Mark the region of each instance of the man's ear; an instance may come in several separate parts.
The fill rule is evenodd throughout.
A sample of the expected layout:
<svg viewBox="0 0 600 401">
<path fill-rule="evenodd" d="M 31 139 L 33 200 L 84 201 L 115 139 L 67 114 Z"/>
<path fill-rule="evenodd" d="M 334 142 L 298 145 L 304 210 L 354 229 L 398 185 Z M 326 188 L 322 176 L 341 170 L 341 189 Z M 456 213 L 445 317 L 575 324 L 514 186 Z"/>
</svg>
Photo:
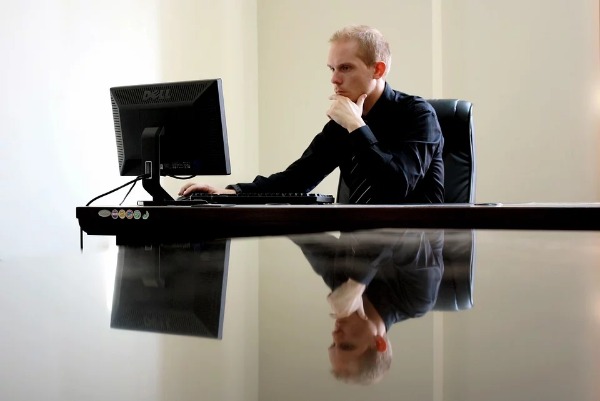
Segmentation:
<svg viewBox="0 0 600 401">
<path fill-rule="evenodd" d="M 381 61 L 375 63 L 374 67 L 374 71 L 373 78 L 376 79 L 382 78 L 385 74 L 387 67 L 385 63 Z"/>
<path fill-rule="evenodd" d="M 378 352 L 385 352 L 387 349 L 387 341 L 380 335 L 376 335 L 375 338 L 375 345 Z"/>
</svg>

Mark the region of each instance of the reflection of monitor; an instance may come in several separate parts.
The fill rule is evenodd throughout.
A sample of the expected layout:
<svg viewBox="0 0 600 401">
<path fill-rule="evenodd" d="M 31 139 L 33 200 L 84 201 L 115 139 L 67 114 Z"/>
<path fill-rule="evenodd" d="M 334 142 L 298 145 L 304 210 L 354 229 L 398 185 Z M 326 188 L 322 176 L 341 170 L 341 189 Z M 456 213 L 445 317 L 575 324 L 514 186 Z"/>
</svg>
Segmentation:
<svg viewBox="0 0 600 401">
<path fill-rule="evenodd" d="M 119 252 L 110 327 L 114 328 L 196 336 L 221 339 L 224 314 L 230 239 L 193 243 L 150 245 L 119 245 Z"/>
<path fill-rule="evenodd" d="M 221 79 L 208 80 L 116 87 L 110 89 L 120 172 L 121 176 L 146 176 L 143 180 L 143 186 L 155 201 L 170 200 L 173 198 L 160 186 L 160 175 L 167 176 L 219 175 L 230 174 L 230 167 L 226 125 L 222 91 Z"/>
</svg>

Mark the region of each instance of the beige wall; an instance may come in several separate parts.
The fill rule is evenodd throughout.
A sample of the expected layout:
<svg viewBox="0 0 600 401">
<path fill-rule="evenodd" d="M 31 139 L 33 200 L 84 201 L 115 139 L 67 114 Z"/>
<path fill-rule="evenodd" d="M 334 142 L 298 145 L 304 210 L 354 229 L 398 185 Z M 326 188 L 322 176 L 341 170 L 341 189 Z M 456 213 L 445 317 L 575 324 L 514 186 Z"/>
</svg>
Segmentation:
<svg viewBox="0 0 600 401">
<path fill-rule="evenodd" d="M 600 200 L 598 118 L 599 65 L 598 48 L 598 9 L 596 0 L 578 2 L 533 0 L 523 3 L 519 1 L 438 0 L 380 1 L 323 1 L 259 0 L 258 22 L 259 58 L 260 173 L 265 174 L 284 168 L 297 157 L 327 120 L 325 114 L 331 89 L 326 62 L 329 35 L 337 28 L 351 23 L 364 23 L 378 27 L 390 41 L 394 57 L 389 81 L 396 89 L 426 97 L 451 97 L 467 99 L 474 103 L 477 158 L 477 199 L 481 201 L 519 202 L 524 201 L 595 201 Z M 316 191 L 335 193 L 336 175 L 322 184 Z M 248 179 L 253 178 L 253 172 L 248 172 Z"/>
<path fill-rule="evenodd" d="M 231 176 L 216 176 L 204 178 L 217 185 L 224 185 L 244 179 L 248 171 L 256 171 L 258 167 L 258 105 L 256 0 L 206 0 L 202 1 L 160 1 L 160 30 L 165 33 L 160 38 L 162 80 L 200 79 L 210 77 L 223 77 L 225 105 L 232 171 Z M 181 185 L 181 181 L 166 180 L 165 188 L 175 196 Z"/>
<path fill-rule="evenodd" d="M 481 201 L 600 201 L 600 180 L 598 107 L 599 83 L 598 2 L 594 0 L 576 1 L 511 0 L 507 1 L 450 0 L 443 2 L 443 92 L 445 96 L 466 98 L 474 103 L 477 146 L 477 198 Z"/>
</svg>

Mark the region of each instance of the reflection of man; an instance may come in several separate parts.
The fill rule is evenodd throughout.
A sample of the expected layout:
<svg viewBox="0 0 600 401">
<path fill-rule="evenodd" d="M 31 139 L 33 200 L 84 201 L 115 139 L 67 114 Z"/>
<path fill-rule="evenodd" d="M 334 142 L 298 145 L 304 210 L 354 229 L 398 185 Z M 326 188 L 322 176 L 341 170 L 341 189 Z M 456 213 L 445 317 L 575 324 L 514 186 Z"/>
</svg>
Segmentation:
<svg viewBox="0 0 600 401">
<path fill-rule="evenodd" d="M 365 26 L 349 26 L 335 33 L 330 40 L 331 45 L 327 63 L 332 75 L 331 82 L 335 93 L 329 99 L 333 101 L 327 113 L 330 120 L 313 140 L 303 154 L 284 171 L 266 177 L 258 175 L 252 183 L 240 183 L 223 188 L 217 188 L 206 184 L 186 183 L 178 194 L 186 196 L 193 192 L 221 193 L 310 192 L 331 172 L 339 166 L 341 181 L 340 202 L 361 204 L 436 203 L 443 202 L 444 191 L 443 187 L 444 175 L 442 155 L 443 139 L 435 112 L 430 104 L 421 98 L 393 90 L 385 80 L 391 65 L 391 55 L 388 43 L 378 30 Z"/>
<path fill-rule="evenodd" d="M 387 334 L 392 325 L 405 319 L 419 317 L 428 312 L 434 306 L 443 270 L 442 248 L 443 244 L 443 231 L 382 231 L 342 233 L 339 238 L 328 234 L 293 237 L 293 241 L 299 245 L 312 267 L 332 290 L 328 297 L 335 321 L 329 353 L 333 374 L 336 378 L 353 383 L 370 384 L 379 381 L 391 366 L 392 350 Z"/>
</svg>

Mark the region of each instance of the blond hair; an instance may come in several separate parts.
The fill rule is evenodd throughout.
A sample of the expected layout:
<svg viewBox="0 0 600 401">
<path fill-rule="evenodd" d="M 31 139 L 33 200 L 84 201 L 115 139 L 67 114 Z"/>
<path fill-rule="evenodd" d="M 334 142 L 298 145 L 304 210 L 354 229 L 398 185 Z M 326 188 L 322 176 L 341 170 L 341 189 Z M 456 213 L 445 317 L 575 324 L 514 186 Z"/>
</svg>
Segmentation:
<svg viewBox="0 0 600 401">
<path fill-rule="evenodd" d="M 388 43 L 380 31 L 369 26 L 363 25 L 352 25 L 343 28 L 335 32 L 331 37 L 329 41 L 331 43 L 341 41 L 348 41 L 355 40 L 359 47 L 358 56 L 367 66 L 371 66 L 380 61 L 386 64 L 386 75 L 391 66 L 391 51 Z"/>
<path fill-rule="evenodd" d="M 331 374 L 338 380 L 348 383 L 366 385 L 370 385 L 379 382 L 390 369 L 392 361 L 392 351 L 391 344 L 387 338 L 387 336 L 384 336 L 387 346 L 385 351 L 380 352 L 375 348 L 370 348 L 361 355 L 358 364 L 358 372 L 350 373 L 346 371 L 342 372 L 331 370 Z"/>
</svg>

